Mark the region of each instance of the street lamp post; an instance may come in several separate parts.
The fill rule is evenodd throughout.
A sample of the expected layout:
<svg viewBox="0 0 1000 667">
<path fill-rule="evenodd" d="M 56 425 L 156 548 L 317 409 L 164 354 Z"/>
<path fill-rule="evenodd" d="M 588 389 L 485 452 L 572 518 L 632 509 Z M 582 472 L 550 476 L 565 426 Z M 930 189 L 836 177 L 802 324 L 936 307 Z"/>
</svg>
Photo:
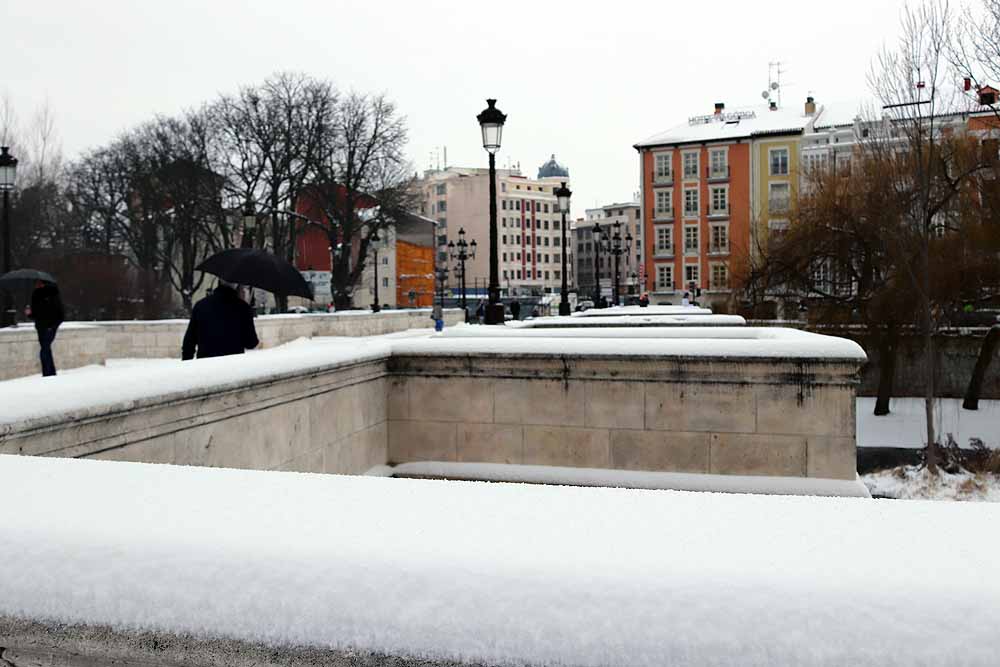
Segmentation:
<svg viewBox="0 0 1000 667">
<path fill-rule="evenodd" d="M 628 258 L 633 240 L 631 233 L 626 230 L 626 234 L 623 247 L 623 239 L 620 232 L 622 224 L 621 221 L 617 221 L 613 224 L 614 232 L 611 237 L 609 250 L 613 254 L 615 259 L 613 293 L 613 302 L 615 306 L 620 305 L 620 301 L 621 257 L 624 253 Z"/>
<path fill-rule="evenodd" d="M 600 287 L 600 255 L 602 248 L 602 244 L 601 237 L 602 231 L 599 223 L 595 222 L 593 229 L 594 251 L 595 252 L 594 259 L 594 307 L 599 309 L 601 296 Z"/>
<path fill-rule="evenodd" d="M 477 116 L 481 129 L 484 149 L 489 153 L 489 164 L 490 200 L 489 205 L 490 227 L 490 263 L 488 293 L 488 303 L 485 313 L 485 324 L 496 325 L 504 323 L 504 308 L 500 300 L 498 239 L 496 197 L 496 181 L 495 154 L 500 149 L 502 130 L 507 116 L 495 107 L 496 99 L 487 99 L 488 107 Z"/>
<path fill-rule="evenodd" d="M 562 236 L 562 256 L 561 267 L 562 271 L 561 282 L 561 296 L 559 308 L 559 314 L 562 316 L 568 316 L 571 312 L 568 298 L 567 277 L 568 272 L 567 261 L 567 213 L 570 203 L 571 192 L 564 181 L 560 187 L 555 190 L 555 194 L 557 198 L 561 214 Z"/>
<path fill-rule="evenodd" d="M 379 302 L 378 251 L 378 245 L 380 241 L 378 230 L 376 229 L 370 233 L 370 241 L 374 257 L 374 287 L 373 302 L 371 306 L 371 310 L 376 313 L 381 310 L 381 306 Z"/>
<path fill-rule="evenodd" d="M 448 248 L 450 259 L 459 263 L 460 276 L 461 306 L 465 315 L 466 320 L 468 320 L 467 302 L 466 293 L 466 260 L 475 258 L 477 247 L 477 243 L 474 239 L 470 243 L 466 241 L 464 228 L 460 228 L 458 233 L 459 239 L 457 244 L 453 241 L 448 242 Z"/>
<path fill-rule="evenodd" d="M 3 274 L 12 271 L 12 256 L 9 194 L 14 188 L 16 175 L 17 159 L 9 153 L 9 147 L 3 145 L 0 149 L 0 188 L 3 192 L 3 243 L 4 247 L 3 264 Z M 0 314 L 0 326 L 13 326 L 16 322 L 10 291 L 5 290 L 3 298 L 3 310 Z"/>
<path fill-rule="evenodd" d="M 241 243 L 241 248 L 254 248 L 255 242 L 257 219 L 254 204 L 249 198 L 244 205 L 242 212 L 242 225 L 243 229 Z"/>
</svg>

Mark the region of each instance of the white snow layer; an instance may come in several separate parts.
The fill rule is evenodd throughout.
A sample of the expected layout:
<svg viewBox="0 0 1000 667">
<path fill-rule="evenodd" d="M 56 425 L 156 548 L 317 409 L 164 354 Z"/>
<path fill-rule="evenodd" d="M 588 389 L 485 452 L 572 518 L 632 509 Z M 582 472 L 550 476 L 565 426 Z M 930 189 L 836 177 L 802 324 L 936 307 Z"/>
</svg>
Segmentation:
<svg viewBox="0 0 1000 667">
<path fill-rule="evenodd" d="M 398 654 L 514 664 L 598 666 L 770 665 L 823 666 L 995 665 L 1000 645 L 1000 562 L 997 558 L 1000 505 L 738 495 L 330 476 L 3 456 L 0 461 L 4 563 L 0 571 L 0 613 L 18 617 L 243 639 L 277 645 L 353 648 Z"/>
<path fill-rule="evenodd" d="M 297 341 L 277 348 L 228 357 L 189 361 L 163 361 L 145 366 L 108 368 L 106 373 L 66 373 L 48 378 L 33 376 L 0 382 L 0 425 L 92 409 L 129 401 L 136 403 L 195 390 L 222 389 L 284 374 L 385 357 L 394 354 L 450 356 L 476 354 L 534 355 L 590 355 L 741 358 L 825 358 L 863 361 L 866 357 L 859 345 L 849 340 L 788 329 L 729 327 L 688 327 L 592 328 L 539 330 L 458 325 L 438 334 L 422 329 L 366 338 L 317 338 Z"/>
<path fill-rule="evenodd" d="M 888 447 L 921 448 L 927 443 L 924 398 L 894 398 L 890 400 L 890 415 L 874 416 L 873 411 L 876 398 L 860 396 L 857 400 L 856 425 L 859 447 Z M 981 400 L 977 411 L 962 409 L 962 399 L 936 399 L 934 405 L 935 430 L 945 439 L 950 433 L 961 447 L 970 447 L 970 438 L 979 438 L 990 448 L 1000 448 L 1000 400 Z"/>
</svg>

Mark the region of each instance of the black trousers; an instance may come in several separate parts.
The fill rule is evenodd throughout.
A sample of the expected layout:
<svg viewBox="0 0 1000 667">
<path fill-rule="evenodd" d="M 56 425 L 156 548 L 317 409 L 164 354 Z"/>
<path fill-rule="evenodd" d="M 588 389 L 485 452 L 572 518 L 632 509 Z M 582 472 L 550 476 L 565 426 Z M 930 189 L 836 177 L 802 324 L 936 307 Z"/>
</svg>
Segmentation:
<svg viewBox="0 0 1000 667">
<path fill-rule="evenodd" d="M 39 353 L 43 376 L 52 376 L 56 375 L 56 370 L 52 353 L 51 346 L 55 339 L 58 326 L 44 328 L 36 327 L 40 348 L 40 355 Z"/>
</svg>

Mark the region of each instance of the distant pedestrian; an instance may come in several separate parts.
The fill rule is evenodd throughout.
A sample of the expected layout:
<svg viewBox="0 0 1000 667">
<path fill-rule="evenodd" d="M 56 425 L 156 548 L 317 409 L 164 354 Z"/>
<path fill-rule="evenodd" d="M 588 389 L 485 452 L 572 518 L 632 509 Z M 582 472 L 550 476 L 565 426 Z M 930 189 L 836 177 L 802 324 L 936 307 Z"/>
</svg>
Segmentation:
<svg viewBox="0 0 1000 667">
<path fill-rule="evenodd" d="M 202 299 L 194 306 L 188 327 L 183 340 L 182 357 L 185 360 L 223 356 L 242 353 L 257 346 L 259 342 L 253 322 L 253 311 L 249 305 L 241 299 L 234 285 L 221 281 L 212 294 Z"/>
<path fill-rule="evenodd" d="M 477 323 L 482 323 L 484 319 L 485 313 L 485 302 L 482 300 L 480 300 L 477 307 L 476 311 L 476 315 Z"/>
<path fill-rule="evenodd" d="M 516 299 L 510 303 L 510 309 L 513 321 L 519 320 L 521 307 L 519 301 Z"/>
<path fill-rule="evenodd" d="M 684 292 L 682 298 L 681 305 L 684 306 L 689 306 L 690 304 L 690 293 L 688 292 Z"/>
<path fill-rule="evenodd" d="M 639 302 L 639 306 L 644 308 L 649 306 L 649 294 L 644 292 L 640 297 Z"/>
<path fill-rule="evenodd" d="M 442 331 L 444 323 L 443 320 L 443 309 L 441 305 L 433 305 L 432 311 L 431 318 L 434 322 L 435 331 Z"/>
<path fill-rule="evenodd" d="M 537 318 L 539 315 L 539 311 L 537 307 L 534 307 L 531 314 L 532 318 Z"/>
<path fill-rule="evenodd" d="M 58 328 L 64 320 L 64 311 L 58 288 L 55 284 L 37 281 L 31 297 L 31 304 L 26 310 L 26 315 L 34 321 L 40 347 L 39 355 L 43 376 L 56 376 L 56 370 L 51 347 L 55 339 Z"/>
</svg>

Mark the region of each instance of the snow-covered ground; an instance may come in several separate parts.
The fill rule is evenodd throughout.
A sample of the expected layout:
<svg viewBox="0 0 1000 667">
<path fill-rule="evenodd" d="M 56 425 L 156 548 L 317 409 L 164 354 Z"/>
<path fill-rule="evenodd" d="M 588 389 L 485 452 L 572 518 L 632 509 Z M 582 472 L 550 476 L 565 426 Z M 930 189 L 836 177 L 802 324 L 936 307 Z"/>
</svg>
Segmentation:
<svg viewBox="0 0 1000 667">
<path fill-rule="evenodd" d="M 269 644 L 359 648 L 396 654 L 532 665 L 720 665 L 879 665 L 995 665 L 1000 647 L 1000 537 L 1000 505 L 740 495 L 311 475 L 7 456 L 0 457 L 4 507 L 0 517 L 5 560 L 0 571 L 0 615 L 245 639 Z"/>
<path fill-rule="evenodd" d="M 891 398 L 889 415 L 875 417 L 873 413 L 875 398 L 859 397 L 857 401 L 857 438 L 859 447 L 889 447 L 922 448 L 926 442 L 924 403 L 922 398 Z M 968 447 L 970 438 L 980 438 L 989 447 L 1000 448 L 1000 400 L 981 400 L 977 411 L 964 410 L 961 406 L 962 399 L 938 399 L 935 404 L 936 429 L 945 436 L 950 433 L 962 447 Z"/>
<path fill-rule="evenodd" d="M 988 474 L 975 474 L 967 472 L 952 474 L 940 471 L 938 475 L 930 475 L 926 469 L 913 466 L 903 466 L 892 469 L 869 473 L 861 478 L 873 496 L 901 499 L 979 501 L 1000 503 L 1000 476 Z"/>
</svg>

